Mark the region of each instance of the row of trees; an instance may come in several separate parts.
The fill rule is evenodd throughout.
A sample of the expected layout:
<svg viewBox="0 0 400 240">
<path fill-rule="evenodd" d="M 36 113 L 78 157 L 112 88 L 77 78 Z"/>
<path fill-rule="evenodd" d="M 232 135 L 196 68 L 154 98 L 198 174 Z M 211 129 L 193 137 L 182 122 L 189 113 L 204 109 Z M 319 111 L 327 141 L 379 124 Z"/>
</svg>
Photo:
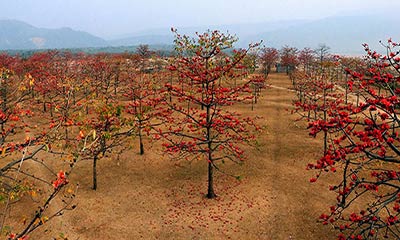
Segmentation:
<svg viewBox="0 0 400 240">
<path fill-rule="evenodd" d="M 326 172 L 336 173 L 338 181 L 329 186 L 330 191 L 336 193 L 336 200 L 332 205 L 329 212 L 321 215 L 320 219 L 323 224 L 331 224 L 340 231 L 338 239 L 378 239 L 385 238 L 396 239 L 400 238 L 400 232 L 398 228 L 400 209 L 400 173 L 398 168 L 400 152 L 399 121 L 398 117 L 400 69 L 399 44 L 390 40 L 384 46 L 387 54 L 381 55 L 364 44 L 367 55 L 365 59 L 339 58 L 330 65 L 323 65 L 311 71 L 299 71 L 294 74 L 293 79 L 299 98 L 295 103 L 297 112 L 309 123 L 310 135 L 315 137 L 322 135 L 323 146 L 322 157 L 315 162 L 308 164 L 308 168 L 317 171 L 316 177 L 309 179 L 314 182 Z M 345 84 L 331 68 L 344 70 L 338 73 L 345 76 Z"/>
<path fill-rule="evenodd" d="M 322 63 L 331 60 L 331 56 L 329 54 L 330 47 L 329 47 L 324 44 L 320 44 L 317 49 L 312 49 L 307 47 L 300 50 L 294 47 L 291 47 L 287 45 L 283 46 L 280 50 L 272 47 L 266 47 L 262 48 L 258 56 L 258 60 L 261 68 L 261 70 L 266 78 L 271 71 L 272 67 L 278 64 L 283 68 L 284 68 L 287 74 L 291 73 L 296 67 L 301 66 L 305 71 L 309 71 L 309 68 L 315 67 L 318 63 Z"/>
<path fill-rule="evenodd" d="M 254 131 L 259 129 L 252 119 L 242 117 L 230 107 L 238 103 L 254 102 L 254 98 L 260 90 L 264 80 L 261 76 L 248 78 L 246 69 L 249 52 L 257 48 L 257 44 L 227 54 L 225 50 L 232 49 L 237 38 L 215 31 L 199 34 L 194 38 L 179 35 L 175 30 L 176 57 L 168 59 L 157 58 L 143 45 L 136 54 L 98 54 L 94 55 L 62 53 L 54 51 L 37 53 L 26 59 L 16 56 L 0 55 L 0 125 L 1 129 L 0 184 L 0 199 L 2 210 L 0 226 L 2 232 L 8 234 L 9 239 L 22 239 L 50 219 L 61 214 L 66 210 L 74 208 L 73 201 L 76 189 L 69 184 L 68 177 L 80 161 L 92 161 L 93 189 L 98 188 L 97 175 L 98 161 L 107 156 L 120 154 L 127 150 L 132 141 L 138 141 L 138 152 L 144 155 L 146 139 L 150 137 L 163 140 L 163 146 L 166 152 L 181 159 L 202 159 L 208 162 L 208 198 L 216 198 L 213 179 L 215 170 L 224 171 L 221 164 L 227 160 L 241 163 L 244 159 L 242 145 L 251 143 L 254 139 Z M 29 195 L 39 202 L 39 209 L 19 228 L 7 227 L 10 205 L 24 199 Z M 55 210 L 48 206 L 55 201 L 60 201 Z"/>
</svg>

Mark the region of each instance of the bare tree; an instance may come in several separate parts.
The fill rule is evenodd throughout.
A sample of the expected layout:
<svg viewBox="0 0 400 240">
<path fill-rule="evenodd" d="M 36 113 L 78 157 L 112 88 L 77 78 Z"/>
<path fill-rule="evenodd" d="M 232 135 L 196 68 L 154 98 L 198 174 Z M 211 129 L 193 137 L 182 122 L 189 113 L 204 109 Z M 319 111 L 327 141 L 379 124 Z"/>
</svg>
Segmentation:
<svg viewBox="0 0 400 240">
<path fill-rule="evenodd" d="M 324 43 L 322 43 L 314 50 L 318 57 L 319 57 L 320 61 L 321 65 L 323 61 L 326 56 L 328 55 L 331 48 Z"/>
<path fill-rule="evenodd" d="M 151 52 L 149 46 L 150 45 L 145 44 L 141 44 L 137 47 L 136 52 L 139 55 L 143 58 L 149 58 L 151 56 Z"/>
</svg>

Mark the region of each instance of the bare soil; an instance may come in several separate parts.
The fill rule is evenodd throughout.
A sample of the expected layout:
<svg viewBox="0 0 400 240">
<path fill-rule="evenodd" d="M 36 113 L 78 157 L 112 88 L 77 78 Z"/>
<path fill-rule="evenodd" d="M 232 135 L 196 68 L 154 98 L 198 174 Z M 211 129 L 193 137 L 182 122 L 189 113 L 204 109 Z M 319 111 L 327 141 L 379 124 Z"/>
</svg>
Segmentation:
<svg viewBox="0 0 400 240">
<path fill-rule="evenodd" d="M 276 86 L 264 90 L 253 112 L 250 106 L 238 106 L 238 111 L 248 115 L 257 115 L 262 117 L 261 124 L 265 125 L 265 131 L 259 135 L 260 149 L 247 148 L 248 158 L 243 166 L 227 163 L 225 169 L 244 178 L 240 181 L 220 173 L 216 174 L 216 191 L 218 198 L 214 200 L 205 199 L 207 183 L 207 162 L 201 160 L 190 162 L 177 162 L 163 155 L 156 143 L 151 149 L 147 142 L 147 151 L 142 157 L 138 153 L 137 144 L 119 159 L 112 157 L 101 160 L 98 164 L 98 191 L 91 190 L 91 161 L 78 164 L 71 177 L 71 183 L 79 183 L 79 190 L 76 198 L 77 208 L 53 220 L 34 233 L 30 239 L 53 239 L 63 235 L 71 239 L 222 239 L 335 239 L 336 235 L 331 226 L 325 226 L 316 222 L 321 213 L 328 211 L 334 198 L 328 190 L 329 178 L 321 177 L 318 182 L 311 184 L 308 180 L 316 174 L 306 170 L 306 164 L 320 157 L 322 141 L 308 137 L 304 122 L 295 122 L 297 116 L 290 113 L 292 101 L 295 93 L 286 89 L 290 87 L 290 81 L 285 74 L 271 74 L 267 83 Z"/>
</svg>

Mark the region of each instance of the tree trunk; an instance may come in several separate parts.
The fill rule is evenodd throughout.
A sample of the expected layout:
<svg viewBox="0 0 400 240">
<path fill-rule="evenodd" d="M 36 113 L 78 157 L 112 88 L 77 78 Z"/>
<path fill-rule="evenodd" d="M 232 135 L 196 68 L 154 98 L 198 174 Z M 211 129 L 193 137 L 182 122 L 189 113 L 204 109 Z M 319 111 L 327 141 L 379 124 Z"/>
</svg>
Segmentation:
<svg viewBox="0 0 400 240">
<path fill-rule="evenodd" d="M 169 101 L 171 104 L 172 100 L 172 91 L 171 90 L 167 90 L 169 91 Z M 172 87 L 173 80 L 173 76 L 171 71 L 170 82 L 170 86 Z"/>
<path fill-rule="evenodd" d="M 140 141 L 140 155 L 143 155 L 144 153 L 144 146 L 141 138 Z"/>
<path fill-rule="evenodd" d="M 69 144 L 69 137 L 68 128 L 69 127 L 65 126 L 65 138 L 66 148 Z"/>
<path fill-rule="evenodd" d="M 216 197 L 217 197 L 214 191 L 213 184 L 213 166 L 211 160 L 208 164 L 208 192 L 206 196 L 208 199 L 212 199 Z"/>
<path fill-rule="evenodd" d="M 357 93 L 357 97 L 356 104 L 357 108 L 359 105 L 359 93 Z"/>
<path fill-rule="evenodd" d="M 324 119 L 325 124 L 327 120 L 327 114 L 326 103 L 327 105 L 326 96 L 326 87 L 324 87 L 323 95 L 324 94 L 323 99 L 323 103 L 324 103 L 323 107 Z M 328 141 L 327 143 L 328 139 L 327 130 L 326 128 L 324 131 L 324 155 L 325 157 L 327 153 Z"/>
<path fill-rule="evenodd" d="M 117 89 L 119 85 L 119 72 L 118 70 L 117 75 L 114 82 L 114 94 L 117 95 Z"/>
<path fill-rule="evenodd" d="M 45 96 L 43 96 L 43 112 L 47 112 L 46 103 Z"/>
<path fill-rule="evenodd" d="M 141 129 L 141 127 L 139 127 L 139 134 L 138 132 L 139 136 L 139 140 L 140 150 L 140 155 L 143 155 L 144 153 L 144 147 L 142 134 Z"/>
<path fill-rule="evenodd" d="M 93 184 L 92 189 L 95 190 L 97 189 L 97 163 L 98 157 L 96 154 L 93 159 Z"/>
<path fill-rule="evenodd" d="M 72 94 L 73 100 L 73 105 L 76 105 L 76 93 L 74 90 Z"/>
<path fill-rule="evenodd" d="M 201 98 L 203 103 L 205 99 L 204 98 L 204 94 L 205 96 L 204 91 L 204 87 L 205 89 L 204 83 L 203 82 L 202 87 Z M 204 106 L 205 105 L 201 104 L 201 110 L 204 110 Z"/>
<path fill-rule="evenodd" d="M 211 149 L 212 149 L 211 134 L 211 120 L 210 105 L 206 106 L 207 111 L 206 112 L 207 127 L 208 155 L 208 192 L 206 196 L 208 199 L 212 199 L 216 197 L 213 186 L 213 159 Z"/>
<path fill-rule="evenodd" d="M 324 157 L 327 153 L 327 146 L 328 148 L 327 144 L 328 146 L 327 139 L 328 141 L 327 137 L 328 139 L 327 132 L 328 131 L 324 131 Z"/>
<path fill-rule="evenodd" d="M 257 99 L 255 86 L 253 83 L 253 95 L 251 109 L 253 112 L 254 108 L 255 103 L 257 103 Z"/>
</svg>

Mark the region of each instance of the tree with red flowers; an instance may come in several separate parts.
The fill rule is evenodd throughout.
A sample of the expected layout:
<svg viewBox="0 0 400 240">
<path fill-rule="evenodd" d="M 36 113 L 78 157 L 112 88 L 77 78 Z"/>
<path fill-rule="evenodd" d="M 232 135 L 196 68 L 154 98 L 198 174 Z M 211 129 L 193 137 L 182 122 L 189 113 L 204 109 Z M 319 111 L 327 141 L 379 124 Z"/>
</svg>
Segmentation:
<svg viewBox="0 0 400 240">
<path fill-rule="evenodd" d="M 340 87 L 344 88 L 345 96 L 345 102 L 347 105 L 349 98 L 349 87 L 348 82 L 351 76 L 350 75 L 348 71 L 345 71 L 345 69 L 352 69 L 352 71 L 361 72 L 365 72 L 367 68 L 368 70 L 367 63 L 364 59 L 357 57 L 348 57 L 340 56 L 338 60 L 341 72 L 345 75 L 342 77 L 342 81 L 338 83 L 339 87 Z M 352 91 L 352 95 L 357 97 L 356 98 L 356 105 L 358 105 L 360 96 L 359 92 L 354 89 Z"/>
<path fill-rule="evenodd" d="M 155 78 L 151 74 L 147 74 L 140 72 L 135 72 L 131 71 L 129 74 L 130 78 L 128 80 L 124 90 L 124 94 L 129 100 L 126 106 L 126 111 L 129 115 L 128 118 L 128 124 L 134 128 L 138 138 L 139 138 L 139 151 L 140 155 L 143 155 L 145 151 L 144 144 L 144 134 L 150 135 L 150 130 L 159 124 L 159 123 L 156 119 L 159 106 L 163 99 L 163 97 L 160 93 L 160 87 L 157 83 Z"/>
<path fill-rule="evenodd" d="M 308 127 L 310 130 L 310 135 L 315 137 L 318 132 L 323 131 L 324 153 L 326 153 L 328 146 L 328 141 L 331 133 L 330 125 L 328 122 L 328 113 L 339 104 L 342 103 L 342 93 L 332 92 L 335 86 L 329 78 L 327 74 L 323 72 L 318 73 L 313 73 L 313 78 L 305 72 L 295 72 L 293 76 L 294 89 L 296 89 L 298 93 L 298 100 L 294 101 L 295 108 L 294 112 L 298 113 L 302 117 L 299 119 L 305 119 L 308 123 Z"/>
<path fill-rule="evenodd" d="M 92 115 L 82 120 L 77 138 L 81 151 L 78 153 L 81 160 L 92 160 L 92 189 L 96 191 L 98 186 L 97 181 L 97 165 L 99 160 L 107 156 L 111 152 L 117 149 L 123 149 L 127 146 L 124 145 L 125 141 L 132 133 L 132 129 L 123 129 L 126 123 L 125 119 L 122 115 L 123 111 L 123 107 L 114 101 L 104 102 L 100 101 L 96 103 L 95 109 Z"/>
<path fill-rule="evenodd" d="M 242 61 L 249 51 L 257 46 L 257 43 L 244 50 L 236 50 L 230 55 L 221 54 L 223 50 L 232 48 L 237 39 L 230 35 L 226 35 L 218 31 L 206 32 L 202 34 L 197 34 L 197 38 L 191 38 L 186 35 L 182 36 L 174 30 L 177 56 L 171 63 L 169 69 L 178 74 L 178 81 L 173 85 L 166 83 L 166 94 L 168 90 L 178 101 L 173 103 L 167 102 L 169 108 L 164 115 L 168 119 L 168 124 L 164 129 L 160 128 L 158 135 L 163 137 L 166 141 L 163 145 L 168 153 L 175 154 L 184 159 L 203 159 L 208 162 L 208 187 L 207 198 L 215 198 L 214 183 L 214 170 L 222 171 L 221 166 L 228 159 L 240 164 L 244 158 L 244 151 L 240 146 L 255 139 L 250 129 L 256 127 L 252 119 L 243 117 L 231 110 L 231 106 L 237 103 L 252 99 L 250 86 L 251 80 L 244 79 L 236 80 L 245 74 L 241 72 L 242 66 Z"/>
<path fill-rule="evenodd" d="M 127 122 L 126 118 L 123 114 L 124 108 L 120 98 L 115 94 L 114 83 L 117 74 L 113 70 L 113 66 L 108 64 L 108 61 L 113 61 L 112 56 L 104 56 L 100 54 L 95 56 L 89 60 L 89 72 L 96 71 L 91 80 L 91 85 L 84 91 L 91 94 L 84 93 L 86 99 L 82 105 L 89 105 L 90 110 L 88 115 L 80 114 L 80 117 L 76 117 L 76 125 L 79 129 L 76 131 L 77 149 L 81 149 L 78 153 L 80 160 L 88 160 L 92 161 L 92 187 L 94 191 L 98 188 L 97 180 L 97 165 L 99 160 L 105 157 L 110 153 L 118 149 L 122 151 L 126 147 L 124 143 L 133 133 L 133 127 L 127 127 Z"/>
<path fill-rule="evenodd" d="M 314 60 L 314 54 L 315 52 L 311 49 L 307 47 L 299 51 L 298 58 L 299 62 L 303 67 L 303 68 L 306 73 L 309 71 L 310 67 Z"/>
<path fill-rule="evenodd" d="M 265 84 L 266 80 L 264 75 L 256 74 L 250 76 L 251 87 L 253 96 L 252 100 L 251 109 L 254 110 L 254 105 L 257 104 L 259 96 L 260 96 L 261 92 L 261 90 L 265 88 Z"/>
<path fill-rule="evenodd" d="M 272 66 L 274 66 L 279 59 L 279 52 L 277 49 L 273 48 L 265 48 L 265 47 L 261 49 L 261 52 L 259 56 L 259 60 L 261 64 L 262 68 L 262 73 L 263 73 L 265 78 L 268 76 L 271 70 Z"/>
<path fill-rule="evenodd" d="M 386 46 L 387 54 L 383 56 L 365 46 L 367 57 L 366 61 L 370 68 L 365 71 L 346 70 L 351 77 L 348 82 L 350 92 L 359 91 L 361 98 L 359 104 L 351 103 L 341 103 L 330 107 L 326 121 L 317 123 L 312 128 L 313 134 L 319 134 L 329 128 L 332 133 L 326 153 L 316 162 L 308 165 L 308 169 L 314 169 L 318 171 L 317 178 L 310 179 L 313 183 L 325 171 L 339 172 L 341 181 L 330 186 L 330 190 L 337 194 L 336 203 L 330 207 L 330 212 L 319 217 L 324 224 L 332 223 L 341 232 L 338 239 L 379 239 L 383 238 L 400 239 L 400 231 L 398 227 L 400 222 L 400 171 L 398 170 L 400 162 L 399 111 L 399 102 L 400 60 L 399 51 L 400 45 L 389 40 Z"/>
<path fill-rule="evenodd" d="M 68 182 L 66 176 L 68 173 L 61 171 L 55 181 L 56 172 L 52 167 L 48 160 L 57 158 L 50 146 L 51 144 L 58 145 L 48 137 L 50 131 L 56 131 L 54 128 L 50 130 L 49 126 L 43 125 L 38 126 L 39 123 L 32 124 L 36 117 L 30 109 L 34 109 L 30 96 L 30 91 L 35 81 L 29 74 L 22 78 L 9 69 L 0 68 L 0 94 L 1 98 L 0 117 L 1 128 L 0 143 L 1 154 L 0 157 L 1 162 L 0 167 L 0 206 L 2 210 L 0 217 L 0 233 L 10 234 L 8 239 L 17 239 L 27 237 L 27 235 L 52 218 L 59 215 L 64 211 L 68 209 L 73 197 L 73 190 L 68 194 L 63 193 Z M 10 226 L 13 222 L 8 218 L 11 210 L 11 206 L 15 206 L 23 198 L 31 199 L 38 207 L 30 218 L 28 216 L 21 226 Z M 62 202 L 59 209 L 53 212 L 48 209 L 49 203 L 57 200 Z M 72 164 L 68 168 L 73 168 Z M 47 199 L 43 203 L 42 199 Z"/>
<path fill-rule="evenodd" d="M 58 96 L 57 92 L 60 88 L 61 82 L 55 70 L 55 63 L 58 56 L 60 52 L 54 51 L 47 51 L 49 52 L 35 53 L 25 61 L 23 65 L 25 71 L 31 75 L 36 82 L 32 90 L 32 95 L 35 100 L 42 103 L 42 111 L 45 113 L 50 112 L 50 115 L 52 115 L 54 111 L 54 102 Z"/>
<path fill-rule="evenodd" d="M 294 47 L 291 47 L 286 45 L 282 47 L 280 51 L 280 62 L 283 67 L 285 67 L 286 71 L 286 74 L 288 74 L 292 73 L 298 64 L 298 49 Z"/>
<path fill-rule="evenodd" d="M 56 174 L 56 179 L 50 183 L 53 188 L 50 193 L 45 200 L 41 204 L 35 212 L 29 221 L 24 220 L 24 226 L 18 233 L 12 232 L 8 234 L 7 240 L 20 240 L 29 239 L 29 235 L 34 231 L 55 217 L 60 216 L 67 210 L 71 210 L 75 209 L 76 205 L 71 204 L 75 196 L 71 189 L 65 191 L 65 187 L 69 182 L 66 175 L 69 173 L 61 171 Z M 62 207 L 53 212 L 49 210 L 51 203 L 57 200 L 57 196 L 62 195 L 61 200 Z"/>
</svg>

